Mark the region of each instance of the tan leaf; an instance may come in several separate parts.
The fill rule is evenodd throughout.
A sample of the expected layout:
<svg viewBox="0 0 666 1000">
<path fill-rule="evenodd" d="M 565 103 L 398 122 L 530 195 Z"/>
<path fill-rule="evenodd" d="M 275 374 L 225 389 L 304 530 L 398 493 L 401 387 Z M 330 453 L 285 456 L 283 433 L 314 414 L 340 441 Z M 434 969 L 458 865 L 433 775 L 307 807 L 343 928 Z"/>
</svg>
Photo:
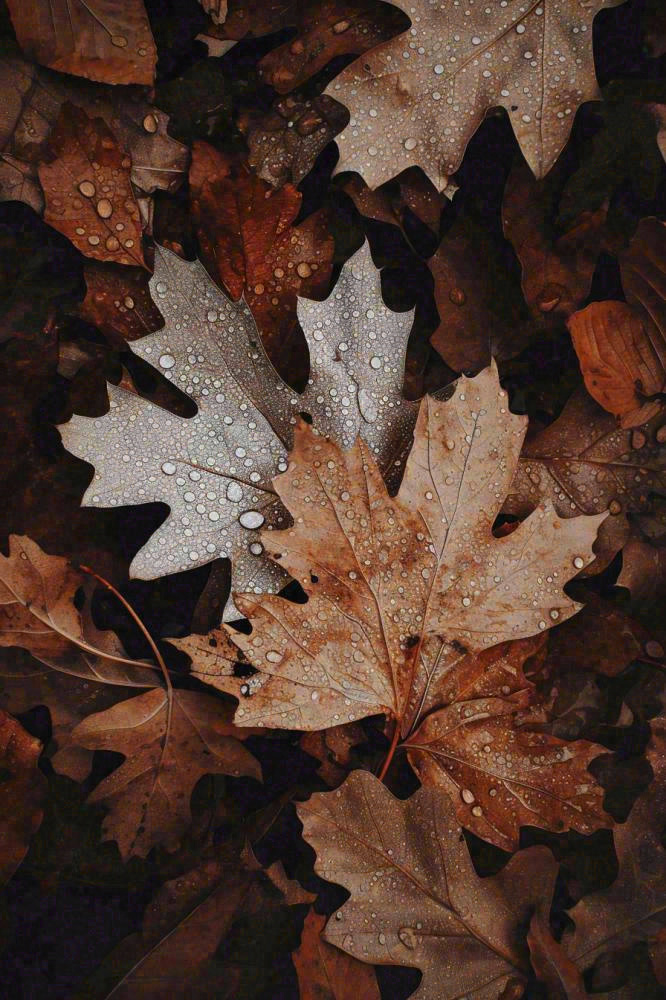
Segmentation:
<svg viewBox="0 0 666 1000">
<path fill-rule="evenodd" d="M 380 1000 L 380 994 L 373 967 L 359 961 L 352 956 L 331 946 L 322 935 L 327 919 L 310 909 L 304 923 L 300 946 L 292 955 L 299 982 L 300 1000 Z"/>
<path fill-rule="evenodd" d="M 29 4 L 16 0 L 8 0 L 9 13 L 20 45 L 27 56 L 37 62 L 57 70 L 112 84 L 153 84 L 157 54 L 143 0 L 125 0 L 121 5 L 113 0 L 36 0 Z"/>
<path fill-rule="evenodd" d="M 585 988 L 580 972 L 559 943 L 553 938 L 547 922 L 540 913 L 536 912 L 532 918 L 527 938 L 532 965 L 540 981 L 547 987 L 549 1000 L 584 1000 L 589 996 Z"/>
<path fill-rule="evenodd" d="M 449 802 L 435 790 L 423 788 L 406 801 L 396 800 L 378 780 L 365 771 L 354 771 L 338 791 L 313 795 L 309 801 L 297 807 L 305 838 L 317 852 L 316 872 L 323 878 L 346 887 L 352 898 L 329 920 L 325 936 L 330 943 L 366 963 L 413 966 L 423 971 L 423 978 L 413 1000 L 453 1000 L 467 995 L 477 1000 L 495 1000 L 511 978 L 522 979 L 527 965 L 519 940 L 518 927 L 536 904 L 550 901 L 556 870 L 554 859 L 544 847 L 520 851 L 497 876 L 478 879 Z"/>
<path fill-rule="evenodd" d="M 666 488 L 666 454 L 655 421 L 633 431 L 618 428 L 615 421 L 582 389 L 571 396 L 558 419 L 542 431 L 528 439 L 523 449 L 504 508 L 505 512 L 523 516 L 538 503 L 550 501 L 559 515 L 566 518 L 609 510 L 611 515 L 601 526 L 595 549 L 597 556 L 594 572 L 603 568 L 627 541 L 629 534 L 627 515 L 648 510 L 651 493 L 663 494 Z"/>
<path fill-rule="evenodd" d="M 579 307 L 588 295 L 597 259 L 605 238 L 606 206 L 593 213 L 585 213 L 567 233 L 555 233 L 547 220 L 551 217 L 561 171 L 557 167 L 545 182 L 536 180 L 526 165 L 521 162 L 513 167 L 506 185 L 502 208 L 504 234 L 513 245 L 522 267 L 522 285 L 525 299 L 533 314 L 541 321 L 548 319 L 556 323 Z"/>
<path fill-rule="evenodd" d="M 280 356 L 294 350 L 288 339 L 295 325 L 297 295 L 313 298 L 321 297 L 327 289 L 332 267 L 333 240 L 328 232 L 324 212 L 314 213 L 298 226 L 292 225 L 300 209 L 302 196 L 290 183 L 276 191 L 242 166 L 230 170 L 222 155 L 200 143 L 195 143 L 193 154 L 191 190 L 194 220 L 197 226 L 203 259 L 210 273 L 216 276 L 234 300 L 244 297 L 265 339 L 268 352 L 279 346 Z M 217 169 L 199 188 L 197 181 L 203 172 L 200 156 L 209 172 L 213 163 Z M 298 338 L 296 361 L 302 361 L 304 351 Z M 291 363 L 289 370 L 293 373 L 296 365 Z"/>
<path fill-rule="evenodd" d="M 666 344 L 659 329 L 647 315 L 643 315 L 625 302 L 610 300 L 593 303 L 572 315 L 567 322 L 588 391 L 600 405 L 619 418 L 623 427 L 636 427 L 661 412 L 661 403 L 653 397 L 666 389 Z"/>
<path fill-rule="evenodd" d="M 45 221 L 61 232 L 87 257 L 124 264 L 137 264 L 145 267 L 141 241 L 142 233 L 139 209 L 130 184 L 131 160 L 121 150 L 115 137 L 102 118 L 90 119 L 82 109 L 66 103 L 48 141 L 55 158 L 39 166 L 39 176 L 46 200 Z"/>
<path fill-rule="evenodd" d="M 0 709 L 0 767 L 2 774 L 0 785 L 0 884 L 4 884 L 12 875 L 23 859 L 28 849 L 30 839 L 39 827 L 42 819 L 42 805 L 46 783 L 37 763 L 42 748 L 40 742 L 26 732 L 16 719 Z"/>
<path fill-rule="evenodd" d="M 75 599 L 78 590 L 90 589 L 90 576 L 72 568 L 66 559 L 44 553 L 38 545 L 27 537 L 10 536 L 9 557 L 0 556 L 0 646 L 26 648 L 38 659 L 55 669 L 93 681 L 135 687 L 153 687 L 156 675 L 153 669 L 127 657 L 117 637 L 110 631 L 101 632 L 95 626 L 90 616 L 88 600 L 80 612 Z"/>
<path fill-rule="evenodd" d="M 617 0 L 598 0 L 574 5 L 555 0 L 543 0 L 520 7 L 495 4 L 491 7 L 480 0 L 463 5 L 450 0 L 435 4 L 422 0 L 410 4 L 396 4 L 409 15 L 413 27 L 395 39 L 378 46 L 345 69 L 325 91 L 348 107 L 352 121 L 339 138 L 340 160 L 337 170 L 357 170 L 373 188 L 410 165 L 419 164 L 440 190 L 446 185 L 447 177 L 459 167 L 468 142 L 490 108 L 505 107 L 523 154 L 537 178 L 546 175 L 567 142 L 575 111 L 582 102 L 598 97 L 592 50 L 592 23 L 599 9 L 616 5 Z"/>
<path fill-rule="evenodd" d="M 190 822 L 190 796 L 196 782 L 206 773 L 245 775 L 261 780 L 259 763 L 239 742 L 251 734 L 232 726 L 229 706 L 210 696 L 190 691 L 176 690 L 171 700 L 161 688 L 154 689 L 90 716 L 77 726 L 72 735 L 73 741 L 89 749 L 113 750 L 125 755 L 126 761 L 98 785 L 90 796 L 90 802 L 104 801 L 110 808 L 103 827 L 105 838 L 116 840 L 123 858 L 134 854 L 145 856 L 154 844 L 162 844 L 174 850 Z"/>
</svg>

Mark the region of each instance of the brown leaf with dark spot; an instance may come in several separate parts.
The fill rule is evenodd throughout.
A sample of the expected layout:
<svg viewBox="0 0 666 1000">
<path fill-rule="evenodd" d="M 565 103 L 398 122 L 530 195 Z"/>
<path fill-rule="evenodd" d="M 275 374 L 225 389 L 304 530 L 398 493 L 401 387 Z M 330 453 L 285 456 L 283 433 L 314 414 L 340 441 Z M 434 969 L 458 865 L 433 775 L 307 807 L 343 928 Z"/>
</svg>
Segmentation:
<svg viewBox="0 0 666 1000">
<path fill-rule="evenodd" d="M 522 285 L 525 298 L 534 315 L 542 321 L 560 322 L 578 308 L 588 295 L 597 259 L 605 239 L 606 206 L 593 213 L 586 213 L 569 232 L 559 234 L 549 227 L 547 220 L 551 212 L 558 173 L 557 166 L 545 181 L 537 181 L 525 162 L 521 162 L 512 169 L 506 186 L 502 208 L 504 234 L 513 246 L 522 266 Z"/>
<path fill-rule="evenodd" d="M 148 18 L 142 0 L 124 0 L 120 4 L 114 0 L 31 0 L 30 4 L 19 0 L 8 0 L 9 11 L 19 44 L 29 58 L 53 69 L 110 84 L 153 84 L 157 54 Z"/>
<path fill-rule="evenodd" d="M 85 256 L 100 260 L 146 267 L 142 249 L 142 233 L 139 208 L 131 186 L 131 159 L 120 148 L 115 137 L 102 118 L 90 119 L 84 110 L 65 103 L 48 141 L 54 158 L 39 165 L 39 175 L 46 201 L 45 220 L 69 239 Z"/>
<path fill-rule="evenodd" d="M 666 343 L 660 330 L 647 314 L 622 301 L 609 300 L 593 303 L 571 315 L 567 322 L 588 391 L 593 398 L 608 411 L 619 418 L 622 427 L 635 427 L 650 419 L 661 411 L 662 403 L 654 397 L 666 390 Z"/>
<path fill-rule="evenodd" d="M 586 1000 L 588 996 L 580 971 L 567 955 L 563 948 L 553 937 L 547 922 L 538 911 L 532 917 L 527 937 L 532 965 L 538 978 L 547 988 L 548 1000 Z"/>
<path fill-rule="evenodd" d="M 276 191 L 242 165 L 235 165 L 202 142 L 194 146 L 191 179 L 193 216 L 197 226 L 203 259 L 210 273 L 216 276 L 235 301 L 244 296 L 264 337 L 268 352 L 281 359 L 284 366 L 294 374 L 286 359 L 298 348 L 301 368 L 304 354 L 301 337 L 295 337 L 296 295 L 320 299 L 327 289 L 331 273 L 334 245 L 323 209 L 310 216 L 298 226 L 293 225 L 303 197 L 290 183 Z M 199 186 L 198 181 L 202 173 L 203 162 L 208 178 Z M 217 169 L 210 174 L 213 162 Z"/>
<path fill-rule="evenodd" d="M 42 747 L 40 742 L 26 732 L 17 720 L 0 709 L 0 884 L 4 884 L 12 875 L 23 859 L 28 849 L 30 839 L 39 827 L 42 819 L 42 805 L 46 782 L 37 765 Z"/>
<path fill-rule="evenodd" d="M 127 341 L 132 341 L 155 331 L 163 325 L 163 319 L 159 310 L 151 298 L 148 284 L 149 276 L 144 269 L 117 266 L 111 263 L 87 262 L 84 267 L 84 277 L 86 284 L 86 296 L 77 309 L 79 316 L 97 327 L 115 348 L 122 349 Z"/>
<path fill-rule="evenodd" d="M 339 950 L 327 942 L 322 935 L 327 918 L 310 909 L 304 923 L 300 946 L 292 955 L 299 982 L 300 1000 L 381 1000 L 374 968 Z"/>
</svg>

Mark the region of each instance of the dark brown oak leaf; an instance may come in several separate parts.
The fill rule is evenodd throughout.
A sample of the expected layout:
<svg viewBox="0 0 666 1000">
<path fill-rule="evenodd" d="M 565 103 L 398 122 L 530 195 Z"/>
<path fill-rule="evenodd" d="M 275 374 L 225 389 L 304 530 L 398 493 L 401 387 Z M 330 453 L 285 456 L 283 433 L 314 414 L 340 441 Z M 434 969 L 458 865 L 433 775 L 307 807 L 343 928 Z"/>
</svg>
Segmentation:
<svg viewBox="0 0 666 1000">
<path fill-rule="evenodd" d="M 86 256 L 98 260 L 146 266 L 143 255 L 140 211 L 131 186 L 131 159 L 121 149 L 115 137 L 102 118 L 89 118 L 85 111 L 70 104 L 65 104 L 48 142 L 54 158 L 39 165 L 39 176 L 46 202 L 45 221 L 62 233 Z"/>
<path fill-rule="evenodd" d="M 113 264 L 90 261 L 84 265 L 84 277 L 86 285 L 86 296 L 77 309 L 79 316 L 97 327 L 115 348 L 123 349 L 125 344 L 154 332 L 163 325 L 163 319 L 150 294 L 149 285 L 149 276 L 144 269 L 118 266 Z"/>
<path fill-rule="evenodd" d="M 125 0 L 120 4 L 113 0 L 32 0 L 31 4 L 19 0 L 8 0 L 9 13 L 20 45 L 27 56 L 37 62 L 56 70 L 111 84 L 153 84 L 157 54 L 148 18 L 142 0 Z"/>
<path fill-rule="evenodd" d="M 88 717 L 72 733 L 72 741 L 88 749 L 114 750 L 125 755 L 126 760 L 97 786 L 88 801 L 106 803 L 110 809 L 103 826 L 104 838 L 116 840 L 123 858 L 133 855 L 145 856 L 154 845 L 160 843 L 173 851 L 190 823 L 190 796 L 195 784 L 205 774 L 247 775 L 261 781 L 261 767 L 240 741 L 252 733 L 234 727 L 228 705 L 207 695 L 178 689 L 170 696 L 162 688 L 155 688 Z"/>
<path fill-rule="evenodd" d="M 0 884 L 4 884 L 13 874 L 25 856 L 32 836 L 40 826 L 46 782 L 37 764 L 42 747 L 39 741 L 27 733 L 16 719 L 0 709 L 0 772 L 2 776 L 0 783 Z"/>
<path fill-rule="evenodd" d="M 537 911 L 531 919 L 527 940 L 530 950 L 530 960 L 539 980 L 547 986 L 549 1000 L 585 1000 L 589 995 L 586 991 L 580 971 L 567 955 L 560 943 L 555 940 L 550 931 L 547 920 Z"/>
<path fill-rule="evenodd" d="M 305 838 L 318 854 L 315 869 L 322 878 L 348 888 L 351 898 L 329 920 L 325 934 L 326 940 L 361 961 L 385 965 L 404 965 L 422 969 L 423 978 L 413 1000 L 458 1000 L 463 996 L 481 1000 L 496 1000 L 508 983 L 525 982 L 528 963 L 519 928 L 536 905 L 549 905 L 556 872 L 556 863 L 548 850 L 541 847 L 518 852 L 496 877 L 481 879 L 476 875 L 461 830 L 446 798 L 433 789 L 423 788 L 404 802 L 397 799 L 374 777 L 365 771 L 354 771 L 338 791 L 316 794 L 297 807 Z"/>
</svg>

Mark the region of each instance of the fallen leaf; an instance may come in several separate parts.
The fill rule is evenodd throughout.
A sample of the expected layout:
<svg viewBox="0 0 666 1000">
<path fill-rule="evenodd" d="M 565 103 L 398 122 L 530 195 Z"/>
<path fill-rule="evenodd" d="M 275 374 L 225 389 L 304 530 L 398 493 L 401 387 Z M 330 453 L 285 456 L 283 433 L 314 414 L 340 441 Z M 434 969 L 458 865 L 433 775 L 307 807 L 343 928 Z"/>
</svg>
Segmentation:
<svg viewBox="0 0 666 1000">
<path fill-rule="evenodd" d="M 77 309 L 78 315 L 101 330 L 112 345 L 118 349 L 124 349 L 125 343 L 152 333 L 162 325 L 162 317 L 150 295 L 149 276 L 143 268 L 130 268 L 108 263 L 89 261 L 84 266 L 84 278 L 86 285 L 86 296 Z"/>
<path fill-rule="evenodd" d="M 527 940 L 529 946 L 531 962 L 538 979 L 547 987 L 549 1000 L 585 1000 L 589 995 L 585 988 L 581 974 L 574 963 L 569 959 L 561 945 L 553 938 L 547 922 L 540 913 L 536 912 L 531 919 Z"/>
<path fill-rule="evenodd" d="M 293 0 L 231 0 L 227 0 L 227 10 L 224 19 L 220 17 L 213 33 L 217 37 L 239 40 L 247 36 L 253 38 L 276 32 L 287 26 L 295 25 L 297 20 L 297 3 Z M 216 0 L 206 0 L 211 6 Z"/>
<path fill-rule="evenodd" d="M 636 427 L 661 412 L 662 404 L 656 397 L 666 389 L 666 344 L 660 330 L 648 315 L 643 315 L 630 305 L 620 301 L 602 301 L 593 303 L 569 317 L 568 324 L 588 392 L 606 410 L 619 418 L 622 427 Z"/>
<path fill-rule="evenodd" d="M 365 244 L 343 268 L 334 292 L 323 303 L 300 299 L 297 313 L 310 350 L 310 377 L 303 395 L 292 391 L 271 368 L 247 305 L 230 302 L 213 283 L 200 263 L 189 263 L 157 247 L 150 289 L 165 317 L 164 329 L 132 343 L 132 351 L 158 368 L 198 404 L 196 418 L 179 418 L 127 389 L 109 385 L 111 412 L 100 419 L 76 416 L 60 429 L 66 448 L 95 466 L 95 475 L 83 503 L 103 507 L 160 500 L 169 504 L 172 514 L 133 559 L 130 574 L 147 579 L 202 565 L 224 556 L 232 559 L 233 589 L 278 590 L 287 580 L 284 571 L 265 558 L 256 529 L 265 522 L 277 525 L 287 516 L 270 482 L 285 466 L 295 420 L 302 410 L 311 414 L 316 428 L 349 446 L 360 432 L 384 470 L 393 471 L 416 419 L 417 404 L 402 398 L 404 360 L 413 314 L 391 312 L 382 301 L 380 278 Z M 227 621 L 238 616 L 231 604 L 225 611 Z M 128 480 L 127 468 L 139 469 L 135 479 Z M 365 316 L 360 326 L 351 309 Z"/>
<path fill-rule="evenodd" d="M 618 586 L 627 588 L 630 592 L 634 605 L 641 605 L 661 598 L 666 580 L 666 549 L 634 537 L 630 538 L 623 550 L 622 567 L 617 580 Z"/>
<path fill-rule="evenodd" d="M 663 494 L 665 488 L 664 469 L 665 455 L 657 423 L 653 422 L 633 431 L 618 428 L 615 421 L 583 390 L 578 390 L 569 400 L 557 420 L 527 440 L 522 452 L 504 509 L 506 513 L 523 516 L 538 503 L 549 499 L 560 516 L 566 517 L 610 511 L 611 516 L 601 526 L 595 549 L 597 560 L 595 571 L 603 568 L 627 541 L 629 533 L 627 515 L 649 510 L 651 493 Z"/>
<path fill-rule="evenodd" d="M 42 807 L 46 782 L 37 764 L 42 747 L 40 742 L 26 732 L 16 719 L 0 709 L 0 768 L 2 775 L 0 786 L 0 885 L 9 880 L 27 852 L 32 835 L 36 832 L 42 821 Z"/>
<path fill-rule="evenodd" d="M 366 741 L 366 736 L 360 723 L 349 723 L 345 725 L 335 726 L 321 731 L 307 732 L 302 735 L 300 745 L 303 750 L 320 761 L 321 765 L 318 769 L 319 776 L 331 787 L 338 785 L 346 776 L 351 766 L 353 748 Z"/>
<path fill-rule="evenodd" d="M 327 919 L 311 909 L 305 920 L 300 946 L 292 955 L 299 982 L 300 1000 L 381 1000 L 374 970 L 371 966 L 364 964 L 354 957 L 331 946 L 322 935 Z"/>
<path fill-rule="evenodd" d="M 261 781 L 260 765 L 239 741 L 249 735 L 231 725 L 231 712 L 225 703 L 194 691 L 175 690 L 171 699 L 161 687 L 153 689 L 86 718 L 73 730 L 72 741 L 90 749 L 114 750 L 125 755 L 126 760 L 97 786 L 89 797 L 90 802 L 104 802 L 110 808 L 103 825 L 104 838 L 115 840 L 124 859 L 134 854 L 144 857 L 154 845 L 162 844 L 169 850 L 175 850 L 190 821 L 190 796 L 195 784 L 204 774 L 215 773 L 249 776 Z"/>
<path fill-rule="evenodd" d="M 405 209 L 409 209 L 421 222 L 425 223 L 434 235 L 439 236 L 441 212 L 449 200 L 448 194 L 439 192 L 419 167 L 412 167 L 403 171 L 390 181 L 375 189 L 369 188 L 359 174 L 352 174 L 341 187 L 353 200 L 359 211 L 367 217 L 401 227 L 404 235 Z"/>
<path fill-rule="evenodd" d="M 56 70 L 111 84 L 153 84 L 157 54 L 143 0 L 125 0 L 121 6 L 111 0 L 37 0 L 28 6 L 20 0 L 8 0 L 9 13 L 21 48 L 30 59 Z"/>
<path fill-rule="evenodd" d="M 556 168 L 546 181 L 537 181 L 523 162 L 513 167 L 507 182 L 502 207 L 504 235 L 512 244 L 522 266 L 522 285 L 525 299 L 534 316 L 541 321 L 559 322 L 570 315 L 588 296 L 596 263 L 605 239 L 606 206 L 602 205 L 596 212 L 585 211 L 563 232 L 555 231 L 550 220 L 561 171 Z"/>
<path fill-rule="evenodd" d="M 574 8 L 557 0 L 546 0 L 520 9 L 485 6 L 480 2 L 463 6 L 449 0 L 436 6 L 421 0 L 410 5 L 396 4 L 409 15 L 413 27 L 393 40 L 378 46 L 345 69 L 327 88 L 326 93 L 345 104 L 353 121 L 337 139 L 340 150 L 339 170 L 357 170 L 373 188 L 410 165 L 419 164 L 440 190 L 462 161 L 467 144 L 490 108 L 505 107 L 524 156 L 535 175 L 542 178 L 555 163 L 569 136 L 573 114 L 581 103 L 598 97 L 592 50 L 592 23 L 599 9 L 616 5 L 617 0 L 596 0 Z"/>
<path fill-rule="evenodd" d="M 337 102 L 324 95 L 303 101 L 291 96 L 277 100 L 268 112 L 255 114 L 246 113 L 238 124 L 246 138 L 249 150 L 248 161 L 258 177 L 277 189 L 288 183 L 297 186 L 312 168 L 318 155 L 330 141 L 343 128 L 345 117 L 344 111 Z"/>
<path fill-rule="evenodd" d="M 131 159 L 122 153 L 115 137 L 102 118 L 90 119 L 82 109 L 66 103 L 48 141 L 55 159 L 39 166 L 39 176 L 46 200 L 45 221 L 61 232 L 86 256 L 99 260 L 145 266 L 142 248 L 142 233 L 139 209 L 130 184 Z"/>
<path fill-rule="evenodd" d="M 317 794 L 297 807 L 305 838 L 318 854 L 315 869 L 322 878 L 343 885 L 352 895 L 328 922 L 324 939 L 361 961 L 387 965 L 407 965 L 421 969 L 424 976 L 414 998 L 421 1000 L 451 1000 L 463 996 L 495 998 L 512 977 L 524 980 L 527 962 L 518 935 L 519 924 L 527 918 L 534 905 L 550 899 L 556 871 L 555 861 L 545 847 L 534 847 L 516 854 L 499 874 L 482 880 L 476 875 L 462 833 L 444 796 L 424 787 L 404 802 L 397 799 L 369 772 L 354 771 L 338 791 Z"/>
<path fill-rule="evenodd" d="M 91 581 L 89 576 L 73 568 L 66 559 L 49 555 L 27 537 L 10 536 L 9 556 L 0 556 L 0 646 L 25 648 L 49 667 L 93 681 L 124 686 L 151 687 L 155 684 L 155 670 L 127 657 L 114 632 L 98 630 L 91 619 L 89 604 Z M 82 612 L 76 599 L 79 592 L 84 602 Z"/>
<path fill-rule="evenodd" d="M 322 210 L 312 215 L 298 226 L 293 225 L 301 206 L 302 196 L 290 183 L 276 191 L 242 166 L 230 171 L 222 155 L 211 148 L 202 151 L 202 143 L 195 143 L 190 183 L 193 217 L 197 228 L 203 261 L 211 274 L 216 276 L 234 300 L 244 297 L 264 337 L 268 353 L 289 352 L 289 335 L 296 317 L 296 296 L 319 297 L 327 290 L 331 273 L 334 244 L 326 226 L 326 217 Z M 204 171 L 198 161 L 201 155 L 209 171 L 213 162 L 218 169 L 199 187 L 196 182 Z M 298 347 L 302 357 L 302 346 L 299 338 Z"/>
<path fill-rule="evenodd" d="M 136 88 L 113 89 L 78 78 L 68 77 L 29 63 L 9 48 L 0 54 L 0 84 L 6 98 L 5 109 L 0 127 L 0 194 L 3 198 L 26 201 L 40 214 L 45 202 L 37 174 L 37 163 L 48 149 L 48 139 L 58 119 L 63 105 L 69 102 L 83 109 L 91 117 L 102 117 L 114 134 L 123 150 L 129 154 L 132 164 L 130 176 L 134 187 L 148 194 L 156 190 L 174 191 L 182 182 L 188 170 L 189 150 L 167 134 L 168 116 L 150 104 Z"/>
</svg>

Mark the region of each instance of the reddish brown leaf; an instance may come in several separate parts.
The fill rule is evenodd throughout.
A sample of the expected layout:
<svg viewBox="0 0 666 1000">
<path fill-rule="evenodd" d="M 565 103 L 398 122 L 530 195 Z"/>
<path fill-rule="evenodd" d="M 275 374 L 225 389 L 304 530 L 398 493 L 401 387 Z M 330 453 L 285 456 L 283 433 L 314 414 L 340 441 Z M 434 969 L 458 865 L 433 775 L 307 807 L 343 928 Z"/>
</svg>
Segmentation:
<svg viewBox="0 0 666 1000">
<path fill-rule="evenodd" d="M 624 302 L 611 300 L 593 303 L 570 316 L 567 324 L 576 350 L 587 389 L 592 397 L 609 412 L 620 418 L 622 427 L 634 427 L 655 416 L 661 410 L 661 403 L 653 397 L 666 389 L 666 343 L 659 329 L 646 313 L 642 313 Z"/>
<path fill-rule="evenodd" d="M 359 174 L 352 173 L 342 188 L 354 201 L 360 212 L 367 217 L 403 227 L 405 208 L 408 208 L 438 236 L 442 210 L 448 202 L 447 195 L 439 192 L 419 167 L 410 167 L 400 173 L 397 177 L 375 189 L 369 188 Z"/>
<path fill-rule="evenodd" d="M 327 919 L 310 909 L 304 923 L 300 946 L 292 955 L 298 978 L 301 1000 L 381 1000 L 374 969 L 371 965 L 364 964 L 345 952 L 340 951 L 325 940 L 322 935 Z"/>
<path fill-rule="evenodd" d="M 41 743 L 26 732 L 16 719 L 0 709 L 0 769 L 2 776 L 0 783 L 0 885 L 8 880 L 20 864 L 28 849 L 30 839 L 39 827 L 42 819 L 42 804 L 46 782 L 37 765 L 41 749 Z"/>
<path fill-rule="evenodd" d="M 37 62 L 57 70 L 112 84 L 153 84 L 157 54 L 143 0 L 124 0 L 120 4 L 113 0 L 33 0 L 29 4 L 19 0 L 8 0 L 9 11 L 19 43 L 26 55 Z"/>
<path fill-rule="evenodd" d="M 365 734 L 361 725 L 357 723 L 349 723 L 345 725 L 336 726 L 323 730 L 303 733 L 300 742 L 301 748 L 307 753 L 321 761 L 321 765 L 318 769 L 318 773 L 329 786 L 334 787 L 344 779 L 350 768 L 351 760 L 351 752 L 354 747 L 365 741 Z"/>
<path fill-rule="evenodd" d="M 119 349 L 123 348 L 126 341 L 133 341 L 162 327 L 163 319 L 151 297 L 148 284 L 149 276 L 144 269 L 117 266 L 110 263 L 87 262 L 83 269 L 86 285 L 86 297 L 78 307 L 78 314 L 103 332 L 111 344 Z"/>
<path fill-rule="evenodd" d="M 585 1000 L 588 996 L 580 972 L 559 943 L 553 938 L 547 922 L 538 911 L 532 917 L 527 937 L 532 965 L 538 978 L 547 987 L 549 1000 Z"/>
<path fill-rule="evenodd" d="M 85 111 L 66 103 L 49 139 L 54 160 L 40 164 L 39 175 L 46 199 L 45 220 L 69 239 L 85 256 L 104 261 L 145 266 L 142 248 L 140 213 L 130 182 L 131 160 L 119 147 L 115 137 L 102 118 L 89 118 Z"/>
</svg>

